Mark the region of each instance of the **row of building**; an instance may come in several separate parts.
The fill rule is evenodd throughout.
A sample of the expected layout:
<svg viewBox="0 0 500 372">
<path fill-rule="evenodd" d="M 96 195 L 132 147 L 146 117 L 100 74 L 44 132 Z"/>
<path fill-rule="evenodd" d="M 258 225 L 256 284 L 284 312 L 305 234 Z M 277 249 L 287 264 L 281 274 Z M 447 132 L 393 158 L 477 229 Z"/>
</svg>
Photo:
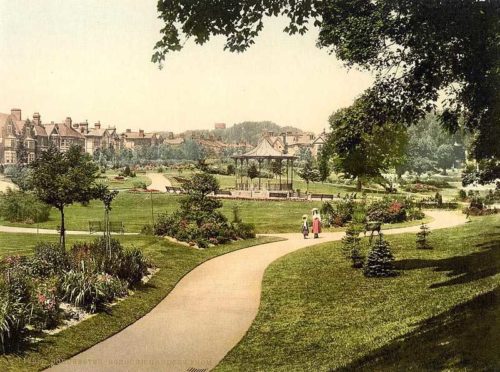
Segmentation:
<svg viewBox="0 0 500 372">
<path fill-rule="evenodd" d="M 99 150 L 112 149 L 116 150 L 158 145 L 163 143 L 173 146 L 183 145 L 185 137 L 176 136 L 171 132 L 147 132 L 143 130 L 135 131 L 128 129 L 122 133 L 118 133 L 115 127 L 103 127 L 99 121 L 92 126 L 85 122 L 73 122 L 69 116 L 61 123 L 43 123 L 39 113 L 34 113 L 31 119 L 23 119 L 21 109 L 12 109 L 10 114 L 0 112 L 0 164 L 16 164 L 22 161 L 31 162 L 44 150 L 52 144 L 63 152 L 73 145 L 80 145 L 87 153 L 92 154 Z M 317 136 L 310 132 L 291 132 L 276 134 L 271 131 L 263 135 L 276 150 L 293 155 L 297 155 L 301 148 L 309 148 L 313 156 L 317 156 L 325 141 L 324 133 Z M 191 138 L 211 154 L 218 155 L 229 149 L 245 151 L 252 147 L 249 143 L 225 143 L 220 138 L 197 136 Z M 24 159 L 19 159 L 21 146 Z M 225 125 L 218 124 L 218 129 L 225 129 Z"/>
<path fill-rule="evenodd" d="M 18 149 L 23 145 L 27 162 L 33 161 L 40 152 L 48 148 L 51 143 L 63 152 L 73 145 L 80 145 L 88 154 L 94 154 L 97 150 L 131 148 L 139 146 L 150 146 L 164 142 L 164 138 L 158 133 L 148 133 L 143 130 L 135 132 L 129 129 L 119 135 L 115 127 L 103 127 L 99 121 L 92 126 L 85 122 L 73 122 L 69 116 L 61 123 L 52 122 L 43 124 L 40 113 L 34 113 L 31 119 L 23 119 L 21 109 L 12 109 L 10 114 L 0 113 L 0 164 L 18 164 Z"/>
</svg>

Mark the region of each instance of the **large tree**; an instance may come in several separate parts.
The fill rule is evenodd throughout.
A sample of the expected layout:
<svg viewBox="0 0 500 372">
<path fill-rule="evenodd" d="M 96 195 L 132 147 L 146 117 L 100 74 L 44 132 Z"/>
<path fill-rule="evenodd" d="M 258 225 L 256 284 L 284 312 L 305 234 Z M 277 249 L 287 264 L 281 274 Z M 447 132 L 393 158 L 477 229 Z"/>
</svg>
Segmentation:
<svg viewBox="0 0 500 372">
<path fill-rule="evenodd" d="M 329 120 L 331 132 L 323 149 L 323 156 L 333 157 L 334 170 L 343 174 L 349 178 L 357 179 L 357 190 L 361 190 L 363 179 L 383 179 L 382 174 L 386 172 L 391 168 L 400 165 L 404 160 L 407 142 L 406 130 L 401 126 L 389 123 L 382 125 L 373 122 L 365 113 L 365 105 L 370 104 L 360 98 L 350 107 L 339 110 L 332 115 Z"/>
<path fill-rule="evenodd" d="M 91 200 L 97 197 L 96 180 L 98 176 L 98 166 L 94 163 L 89 155 L 84 153 L 81 147 L 77 146 L 72 146 L 64 154 L 52 145 L 45 151 L 41 153 L 40 157 L 29 165 L 32 170 L 31 174 L 30 187 L 38 198 L 44 202 L 56 208 L 60 213 L 61 218 L 60 233 L 60 242 L 61 246 L 65 247 L 65 218 L 64 211 L 65 207 L 74 203 L 79 203 L 86 204 Z"/>
<path fill-rule="evenodd" d="M 376 80 L 366 96 L 372 103 L 364 108 L 382 124 L 388 122 L 411 125 L 436 106 L 442 91 L 446 94 L 440 118 L 442 125 L 453 132 L 460 128 L 459 117 L 465 130 L 475 133 L 471 154 L 477 159 L 485 159 L 497 166 L 500 153 L 498 142 L 500 135 L 500 38 L 500 3 L 496 0 L 466 0 L 456 1 L 434 0 L 311 0 L 307 1 L 285 0 L 225 0 L 217 1 L 195 0 L 159 0 L 157 6 L 159 17 L 164 23 L 161 39 L 156 43 L 152 61 L 162 64 L 168 52 L 181 50 L 185 39 L 192 38 L 197 44 L 203 44 L 214 36 L 226 37 L 225 48 L 240 53 L 252 45 L 263 28 L 264 17 L 283 16 L 290 20 L 284 31 L 290 34 L 303 34 L 312 26 L 319 28 L 318 46 L 328 49 L 349 66 L 354 66 L 374 72 Z"/>
</svg>

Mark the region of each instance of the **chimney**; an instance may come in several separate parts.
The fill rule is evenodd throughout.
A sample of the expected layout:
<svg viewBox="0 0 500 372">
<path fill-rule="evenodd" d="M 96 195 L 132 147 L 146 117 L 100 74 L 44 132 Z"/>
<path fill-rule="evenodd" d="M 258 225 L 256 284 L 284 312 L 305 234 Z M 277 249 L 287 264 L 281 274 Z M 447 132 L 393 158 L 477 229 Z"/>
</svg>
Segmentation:
<svg viewBox="0 0 500 372">
<path fill-rule="evenodd" d="M 288 152 L 287 135 L 288 134 L 283 132 L 282 134 L 283 144 L 284 145 L 283 154 L 287 154 Z"/>
<path fill-rule="evenodd" d="M 131 129 L 126 129 L 126 133 L 131 133 Z"/>
<path fill-rule="evenodd" d="M 72 126 L 72 121 L 71 117 L 66 117 L 65 121 L 65 125 L 71 128 Z"/>
<path fill-rule="evenodd" d="M 96 129 L 100 129 L 101 128 L 101 124 L 99 120 L 98 122 L 94 124 L 94 128 Z"/>
<path fill-rule="evenodd" d="M 84 122 L 86 123 L 80 123 L 79 125 L 80 133 L 84 134 L 88 133 L 88 122 Z"/>
<path fill-rule="evenodd" d="M 39 113 L 37 112 L 36 111 L 33 115 L 33 123 L 36 125 L 41 125 L 41 117 Z"/>
<path fill-rule="evenodd" d="M 16 121 L 20 121 L 21 119 L 21 109 L 18 109 L 15 108 L 11 109 L 11 115 L 14 116 L 14 117 Z"/>
<path fill-rule="evenodd" d="M 139 130 L 139 135 L 143 137 L 144 137 L 144 130 L 140 129 Z"/>
</svg>

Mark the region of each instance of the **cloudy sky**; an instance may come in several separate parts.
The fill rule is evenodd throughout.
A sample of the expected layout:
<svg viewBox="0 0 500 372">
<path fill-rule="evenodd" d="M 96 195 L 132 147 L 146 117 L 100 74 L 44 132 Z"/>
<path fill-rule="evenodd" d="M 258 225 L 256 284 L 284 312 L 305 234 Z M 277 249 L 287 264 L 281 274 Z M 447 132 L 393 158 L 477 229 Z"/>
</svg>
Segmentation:
<svg viewBox="0 0 500 372">
<path fill-rule="evenodd" d="M 369 74 L 347 69 L 326 51 L 315 48 L 317 32 L 291 37 L 282 32 L 285 22 L 281 19 L 270 19 L 255 45 L 247 53 L 235 54 L 223 50 L 223 39 L 215 39 L 201 47 L 188 42 L 182 51 L 168 56 L 163 71 L 150 62 L 153 46 L 159 38 L 160 22 L 157 18 L 155 0 L 14 0 L 0 0 L 0 112 L 9 112 L 12 107 L 22 108 L 24 117 L 38 110 L 44 122 L 59 121 L 70 115 L 74 121 L 100 121 L 105 125 L 115 125 L 121 130 L 128 128 L 181 132 L 186 129 L 209 129 L 216 122 L 224 122 L 229 125 L 243 121 L 271 120 L 281 125 L 291 125 L 318 132 L 326 127 L 328 116 L 336 109 L 349 105 L 372 81 Z"/>
</svg>

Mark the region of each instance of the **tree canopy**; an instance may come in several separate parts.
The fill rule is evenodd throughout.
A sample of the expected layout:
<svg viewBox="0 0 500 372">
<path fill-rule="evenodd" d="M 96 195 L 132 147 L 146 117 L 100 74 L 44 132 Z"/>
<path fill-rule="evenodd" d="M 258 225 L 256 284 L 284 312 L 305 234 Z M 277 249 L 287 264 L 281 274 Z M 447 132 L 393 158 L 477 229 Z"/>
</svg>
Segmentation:
<svg viewBox="0 0 500 372">
<path fill-rule="evenodd" d="M 470 153 L 477 159 L 500 159 L 500 115 L 500 21 L 500 3 L 495 0 L 468 0 L 456 1 L 434 0 L 334 0 L 328 1 L 314 0 L 306 1 L 284 0 L 223 0 L 219 1 L 193 0 L 158 0 L 159 17 L 164 23 L 161 39 L 156 43 L 152 61 L 161 64 L 168 52 L 181 50 L 185 40 L 190 38 L 202 45 L 214 36 L 226 37 L 225 48 L 235 52 L 243 52 L 251 46 L 263 28 L 265 17 L 282 16 L 290 20 L 284 31 L 290 34 L 303 34 L 311 27 L 319 28 L 318 46 L 329 50 L 348 65 L 375 72 L 375 84 L 365 93 L 365 98 L 370 104 L 365 107 L 366 113 L 381 124 L 386 123 L 413 124 L 426 113 L 435 108 L 442 92 L 446 95 L 439 118 L 443 126 L 451 131 L 457 131 L 460 126 L 475 135 Z"/>
<path fill-rule="evenodd" d="M 378 125 L 369 119 L 365 113 L 364 108 L 367 103 L 362 98 L 355 101 L 353 105 L 347 108 L 339 110 L 332 115 L 329 120 L 331 131 L 322 152 L 323 157 L 333 157 L 333 167 L 336 172 L 340 172 L 351 178 L 357 178 L 358 182 L 357 188 L 361 189 L 361 179 L 366 178 L 381 178 L 383 173 L 403 162 L 407 144 L 407 137 L 405 128 L 395 124 L 387 123 L 383 125 Z"/>
<path fill-rule="evenodd" d="M 56 148 L 52 146 L 45 151 L 41 153 L 39 158 L 30 164 L 31 171 L 30 188 L 40 200 L 58 209 L 61 215 L 60 237 L 61 245 L 64 246 L 65 242 L 65 237 L 64 210 L 65 206 L 75 203 L 80 203 L 85 204 L 94 198 L 98 197 L 97 192 L 96 180 L 98 176 L 98 166 L 94 163 L 89 155 L 82 152 L 81 146 L 71 146 L 66 153 L 62 153 Z"/>
</svg>

